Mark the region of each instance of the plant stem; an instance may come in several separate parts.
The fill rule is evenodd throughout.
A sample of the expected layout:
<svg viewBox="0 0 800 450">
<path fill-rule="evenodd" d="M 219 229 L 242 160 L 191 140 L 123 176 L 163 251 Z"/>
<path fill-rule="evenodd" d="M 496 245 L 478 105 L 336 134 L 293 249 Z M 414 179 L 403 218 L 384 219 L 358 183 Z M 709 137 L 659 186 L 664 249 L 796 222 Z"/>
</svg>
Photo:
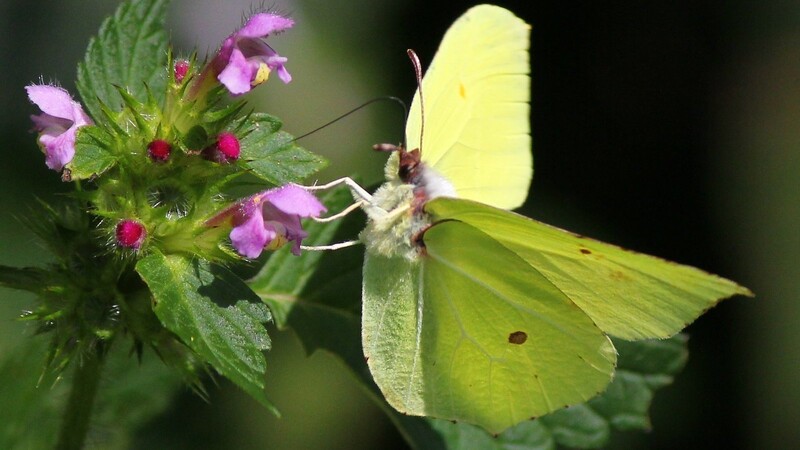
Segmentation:
<svg viewBox="0 0 800 450">
<path fill-rule="evenodd" d="M 98 387 L 103 360 L 103 352 L 101 348 L 86 353 L 77 365 L 72 382 L 72 386 L 64 414 L 56 449 L 61 450 L 80 450 L 83 446 L 89 426 L 94 399 Z"/>
</svg>

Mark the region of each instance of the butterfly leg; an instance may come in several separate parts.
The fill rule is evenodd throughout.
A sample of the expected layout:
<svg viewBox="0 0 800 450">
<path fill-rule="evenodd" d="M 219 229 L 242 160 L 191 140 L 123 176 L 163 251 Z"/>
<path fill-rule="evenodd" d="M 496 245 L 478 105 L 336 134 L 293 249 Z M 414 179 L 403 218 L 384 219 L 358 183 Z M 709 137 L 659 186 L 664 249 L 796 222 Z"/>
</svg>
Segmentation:
<svg viewBox="0 0 800 450">
<path fill-rule="evenodd" d="M 351 212 L 361 207 L 365 204 L 364 200 L 359 200 L 357 201 L 338 213 L 334 214 L 330 216 L 320 218 L 312 217 L 310 218 L 316 222 L 323 223 L 330 222 L 345 216 Z"/>
<path fill-rule="evenodd" d="M 348 186 L 354 195 L 358 197 L 367 203 L 373 203 L 372 195 L 366 191 L 357 183 L 349 177 L 343 177 L 323 185 L 305 186 L 301 186 L 305 189 L 311 191 L 329 189 L 344 184 Z"/>
<path fill-rule="evenodd" d="M 325 251 L 338 250 L 344 248 L 350 247 L 362 243 L 358 240 L 350 240 L 352 241 L 347 241 L 329 245 L 313 246 L 306 246 L 302 245 L 300 249 L 307 251 Z"/>
</svg>

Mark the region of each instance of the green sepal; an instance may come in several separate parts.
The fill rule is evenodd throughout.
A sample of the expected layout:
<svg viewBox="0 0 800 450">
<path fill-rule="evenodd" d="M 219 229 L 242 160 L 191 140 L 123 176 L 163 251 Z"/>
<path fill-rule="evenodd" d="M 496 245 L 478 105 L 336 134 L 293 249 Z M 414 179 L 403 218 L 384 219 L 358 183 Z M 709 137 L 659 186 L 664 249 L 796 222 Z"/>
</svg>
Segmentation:
<svg viewBox="0 0 800 450">
<path fill-rule="evenodd" d="M 182 136 L 181 143 L 184 148 L 188 150 L 201 150 L 208 143 L 209 139 L 208 133 L 204 127 L 199 125 L 193 127 L 186 133 Z"/>
<path fill-rule="evenodd" d="M 233 121 L 242 109 L 246 106 L 246 102 L 242 101 L 238 101 L 228 105 L 223 108 L 210 110 L 204 113 L 201 121 L 204 125 L 212 134 L 216 134 L 219 130 L 223 129 L 225 125 Z"/>
<path fill-rule="evenodd" d="M 122 99 L 127 109 L 131 114 L 140 133 L 149 130 L 149 120 L 143 116 L 140 111 L 144 108 L 144 104 L 132 96 L 125 87 L 114 85 L 115 88 Z M 146 89 L 149 97 L 151 95 L 149 89 Z"/>
<path fill-rule="evenodd" d="M 264 394 L 266 363 L 263 351 L 270 348 L 271 343 L 263 323 L 272 320 L 269 310 L 241 279 L 228 270 L 220 266 L 213 266 L 206 261 L 177 255 L 164 255 L 156 251 L 137 262 L 136 269 L 152 292 L 155 313 L 165 327 L 174 333 L 189 347 L 221 374 L 228 378 L 270 410 L 277 415 L 277 411 Z"/>
<path fill-rule="evenodd" d="M 98 121 L 105 117 L 101 111 L 101 103 L 108 105 L 114 112 L 121 109 L 123 102 L 114 85 L 125 86 L 130 90 L 133 97 L 142 99 L 146 97 L 146 86 L 150 86 L 156 93 L 162 93 L 166 82 L 165 69 L 167 53 L 167 35 L 164 29 L 168 0 L 148 0 L 134 1 L 130 0 L 121 4 L 113 16 L 104 21 L 97 35 L 90 40 L 84 61 L 79 64 L 77 76 L 77 88 L 90 115 Z"/>
<path fill-rule="evenodd" d="M 282 123 L 278 118 L 264 113 L 255 113 L 249 116 L 242 127 L 244 137 L 240 139 L 241 153 L 240 160 L 244 166 L 250 169 L 254 175 L 274 185 L 280 185 L 290 182 L 297 182 L 327 166 L 327 161 L 297 145 L 291 135 L 280 130 Z"/>
<path fill-rule="evenodd" d="M 108 134 L 106 130 L 97 126 L 88 126 L 79 128 L 75 143 L 75 155 L 67 167 L 73 180 L 87 179 L 98 176 L 108 170 L 116 164 L 117 158 L 113 150 L 113 144 L 114 138 Z"/>
</svg>

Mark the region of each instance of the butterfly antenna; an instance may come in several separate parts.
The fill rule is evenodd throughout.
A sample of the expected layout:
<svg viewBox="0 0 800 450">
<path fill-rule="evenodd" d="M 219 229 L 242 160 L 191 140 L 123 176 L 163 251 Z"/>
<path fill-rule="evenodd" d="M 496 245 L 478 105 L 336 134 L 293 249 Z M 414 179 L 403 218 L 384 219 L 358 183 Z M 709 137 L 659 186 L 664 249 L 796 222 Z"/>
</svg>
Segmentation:
<svg viewBox="0 0 800 450">
<path fill-rule="evenodd" d="M 397 103 L 402 107 L 404 120 L 408 114 L 406 104 L 399 98 L 392 96 L 385 96 L 373 99 L 366 102 L 339 116 L 332 120 L 300 136 L 293 139 L 293 142 L 297 141 L 314 133 L 349 116 L 350 115 L 369 105 L 381 101 L 392 101 Z"/>
<path fill-rule="evenodd" d="M 422 152 L 423 145 L 424 125 L 424 107 L 422 87 L 422 73 L 420 60 L 417 55 L 412 49 L 408 49 L 407 53 L 411 61 L 414 68 L 416 80 L 417 81 L 419 94 L 421 119 L 419 143 L 419 151 Z"/>
</svg>

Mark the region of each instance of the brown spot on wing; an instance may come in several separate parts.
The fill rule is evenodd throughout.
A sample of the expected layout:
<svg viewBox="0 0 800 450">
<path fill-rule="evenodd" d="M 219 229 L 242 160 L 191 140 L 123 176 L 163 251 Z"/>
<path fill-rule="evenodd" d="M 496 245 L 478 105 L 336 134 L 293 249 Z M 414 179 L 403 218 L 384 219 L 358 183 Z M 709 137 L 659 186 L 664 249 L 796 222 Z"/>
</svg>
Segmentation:
<svg viewBox="0 0 800 450">
<path fill-rule="evenodd" d="M 587 255 L 592 254 L 592 253 L 589 249 L 585 248 L 580 248 L 579 250 L 582 254 Z"/>
<path fill-rule="evenodd" d="M 512 344 L 519 345 L 524 344 L 527 340 L 527 334 L 522 331 L 516 331 L 509 334 L 508 338 L 508 342 Z"/>
</svg>

